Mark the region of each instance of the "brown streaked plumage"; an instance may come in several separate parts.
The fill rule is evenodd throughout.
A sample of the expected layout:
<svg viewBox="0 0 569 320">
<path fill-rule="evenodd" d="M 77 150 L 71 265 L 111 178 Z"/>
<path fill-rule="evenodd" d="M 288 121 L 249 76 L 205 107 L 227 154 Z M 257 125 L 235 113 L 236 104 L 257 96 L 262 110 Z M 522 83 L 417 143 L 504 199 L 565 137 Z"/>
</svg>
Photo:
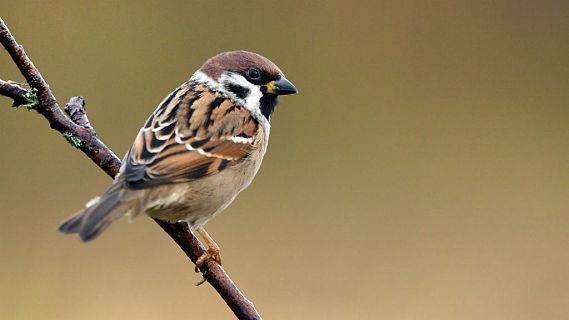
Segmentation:
<svg viewBox="0 0 569 320">
<path fill-rule="evenodd" d="M 234 105 L 230 99 L 224 97 L 219 93 L 213 93 L 206 86 L 187 83 L 174 96 L 171 101 L 166 100 L 150 117 L 147 124 L 139 133 L 125 160 L 124 173 L 125 184 L 131 189 L 143 189 L 152 186 L 190 181 L 214 174 L 238 163 L 251 153 L 253 139 L 258 132 L 258 123 L 244 107 Z M 250 143 L 233 142 L 230 138 L 236 136 L 251 139 Z M 178 121 L 173 124 L 168 109 L 172 110 L 176 109 Z M 192 95 L 185 94 L 191 89 Z"/>
<path fill-rule="evenodd" d="M 120 171 L 113 183 L 105 193 L 87 204 L 85 209 L 68 219 L 59 229 L 65 233 L 78 233 L 83 241 L 92 240 L 114 221 L 127 213 L 134 217 L 143 212 L 154 218 L 167 221 L 186 221 L 201 234 L 210 248 L 207 255 L 200 258 L 198 265 L 211 256 L 220 263 L 218 247 L 203 229 L 205 223 L 228 206 L 241 191 L 249 185 L 259 168 L 267 147 L 270 128 L 269 118 L 277 103 L 277 95 L 296 93 L 296 89 L 284 76 L 279 68 L 266 58 L 254 53 L 243 51 L 234 51 L 220 54 L 208 60 L 193 76 L 164 99 L 142 127 L 125 157 Z"/>
</svg>

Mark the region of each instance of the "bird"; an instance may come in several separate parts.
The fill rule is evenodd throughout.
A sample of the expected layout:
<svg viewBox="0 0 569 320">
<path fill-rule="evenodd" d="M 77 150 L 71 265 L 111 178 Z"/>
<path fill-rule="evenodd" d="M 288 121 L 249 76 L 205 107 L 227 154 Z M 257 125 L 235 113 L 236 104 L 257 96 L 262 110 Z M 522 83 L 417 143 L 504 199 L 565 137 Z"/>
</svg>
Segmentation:
<svg viewBox="0 0 569 320">
<path fill-rule="evenodd" d="M 239 50 L 221 53 L 209 59 L 186 81 L 167 96 L 157 107 L 139 131 L 131 147 L 124 157 L 118 174 L 106 191 L 86 204 L 85 208 L 69 218 L 59 227 L 59 231 L 68 234 L 77 234 L 82 241 L 92 241 L 116 220 L 126 215 L 133 217 L 144 213 L 152 218 L 168 222 L 186 222 L 192 230 L 200 234 L 208 249 L 196 262 L 196 270 L 209 258 L 221 264 L 220 248 L 204 228 L 206 223 L 229 206 L 240 192 L 249 186 L 259 169 L 267 149 L 271 125 L 270 120 L 277 105 L 279 96 L 294 94 L 299 91 L 284 75 L 280 68 L 264 56 L 248 51 Z"/>
</svg>

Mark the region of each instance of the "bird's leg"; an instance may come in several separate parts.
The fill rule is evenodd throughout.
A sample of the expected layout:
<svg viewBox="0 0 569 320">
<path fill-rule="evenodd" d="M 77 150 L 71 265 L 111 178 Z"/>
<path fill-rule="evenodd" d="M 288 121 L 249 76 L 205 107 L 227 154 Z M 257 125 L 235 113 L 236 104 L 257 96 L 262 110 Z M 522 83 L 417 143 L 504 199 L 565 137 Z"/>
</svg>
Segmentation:
<svg viewBox="0 0 569 320">
<path fill-rule="evenodd" d="M 196 266 L 196 272 L 199 272 L 199 270 L 203 264 L 207 259 L 212 259 L 221 265 L 220 248 L 203 227 L 199 227 L 196 231 L 200 234 L 208 248 L 208 250 L 198 258 L 195 264 Z"/>
</svg>

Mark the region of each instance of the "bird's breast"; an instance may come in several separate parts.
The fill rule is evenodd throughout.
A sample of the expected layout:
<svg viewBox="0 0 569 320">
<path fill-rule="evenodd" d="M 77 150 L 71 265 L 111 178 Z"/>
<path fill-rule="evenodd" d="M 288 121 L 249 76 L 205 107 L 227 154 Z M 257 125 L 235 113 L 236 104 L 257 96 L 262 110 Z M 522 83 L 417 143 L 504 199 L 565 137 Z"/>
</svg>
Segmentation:
<svg viewBox="0 0 569 320">
<path fill-rule="evenodd" d="M 240 192 L 249 186 L 258 171 L 267 148 L 267 140 L 262 131 L 254 138 L 254 147 L 248 157 L 233 166 L 228 167 L 214 175 L 205 177 L 191 182 L 161 186 L 148 191 L 154 193 L 148 195 L 149 202 L 146 211 L 151 217 L 172 222 L 177 221 L 187 221 L 192 227 L 199 227 L 229 206 Z"/>
</svg>

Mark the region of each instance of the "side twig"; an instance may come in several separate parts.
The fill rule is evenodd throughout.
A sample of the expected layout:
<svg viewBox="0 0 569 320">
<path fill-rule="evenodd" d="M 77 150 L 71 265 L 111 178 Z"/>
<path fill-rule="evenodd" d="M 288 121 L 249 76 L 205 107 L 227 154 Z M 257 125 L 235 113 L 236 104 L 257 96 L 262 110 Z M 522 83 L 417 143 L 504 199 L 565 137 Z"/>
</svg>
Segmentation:
<svg viewBox="0 0 569 320">
<path fill-rule="evenodd" d="M 0 80 L 0 95 L 9 97 L 14 100 L 13 106 L 16 107 L 27 104 L 28 100 L 25 98 L 28 91 L 16 84 Z"/>
<path fill-rule="evenodd" d="M 87 117 L 85 106 L 86 102 L 82 96 L 77 96 L 71 98 L 67 104 L 66 104 L 64 109 L 66 114 L 70 117 L 73 122 L 89 131 L 93 135 L 97 135 L 90 123 Z"/>
<path fill-rule="evenodd" d="M 0 41 L 26 80 L 31 89 L 27 90 L 11 82 L 0 80 L 0 95 L 6 96 L 14 100 L 14 106 L 24 105 L 31 109 L 35 109 L 47 119 L 51 127 L 59 132 L 74 146 L 79 149 L 111 177 L 117 176 L 121 162 L 116 156 L 97 136 L 87 117 L 84 98 L 80 97 L 73 97 L 66 105 L 64 113 L 59 106 L 47 83 L 19 44 L 15 40 L 2 19 L 0 17 Z M 238 319 L 261 319 L 253 304 L 243 295 L 222 268 L 215 261 L 207 260 L 200 269 L 205 279 L 211 284 L 232 310 Z M 193 263 L 206 251 L 203 246 L 185 223 L 171 223 L 155 220 L 160 226 L 179 246 Z"/>
</svg>

